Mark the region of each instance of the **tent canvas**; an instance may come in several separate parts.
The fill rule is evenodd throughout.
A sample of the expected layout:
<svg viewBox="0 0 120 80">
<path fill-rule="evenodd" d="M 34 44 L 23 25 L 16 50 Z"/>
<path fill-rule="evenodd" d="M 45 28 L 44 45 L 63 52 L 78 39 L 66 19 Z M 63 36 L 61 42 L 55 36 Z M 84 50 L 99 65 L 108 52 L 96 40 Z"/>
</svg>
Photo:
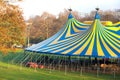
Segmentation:
<svg viewBox="0 0 120 80">
<path fill-rule="evenodd" d="M 98 11 L 96 11 L 95 17 L 93 23 L 89 26 L 78 21 L 73 17 L 71 13 L 69 14 L 68 19 L 68 20 L 62 29 L 57 33 L 55 35 L 44 41 L 32 46 L 25 49 L 27 51 L 31 51 L 40 53 L 44 53 L 64 55 L 75 56 L 75 55 L 80 56 L 86 56 L 101 57 L 110 58 L 114 57 L 116 58 L 120 57 L 120 26 L 116 27 L 107 27 L 101 24 L 100 19 L 100 14 L 99 16 Z"/>
</svg>

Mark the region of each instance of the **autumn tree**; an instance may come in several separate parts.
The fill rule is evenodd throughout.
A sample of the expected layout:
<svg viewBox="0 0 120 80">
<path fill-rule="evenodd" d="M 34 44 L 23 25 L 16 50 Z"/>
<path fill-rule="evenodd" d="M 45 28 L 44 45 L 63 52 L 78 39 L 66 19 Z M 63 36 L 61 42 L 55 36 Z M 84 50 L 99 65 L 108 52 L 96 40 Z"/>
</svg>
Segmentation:
<svg viewBox="0 0 120 80">
<path fill-rule="evenodd" d="M 64 12 L 60 12 L 58 16 L 56 18 L 56 16 L 51 14 L 47 12 L 43 12 L 42 15 L 38 16 L 40 15 L 38 15 L 34 17 L 30 17 L 30 19 L 26 22 L 30 22 L 31 20 L 32 24 L 32 25 L 30 29 L 30 43 L 37 43 L 52 36 L 56 33 L 63 27 L 66 22 L 68 18 L 68 16 L 70 12 L 69 11 L 65 9 Z M 79 13 L 76 11 L 72 11 L 73 16 L 77 19 L 80 19 Z"/>
<path fill-rule="evenodd" d="M 70 12 L 66 9 L 64 9 L 64 11 L 59 13 L 59 15 L 57 17 L 47 12 L 45 12 L 41 15 L 40 16 L 38 15 L 29 19 L 28 22 L 31 21 L 32 21 L 32 26 L 30 30 L 30 43 L 37 43 L 41 41 L 50 37 L 56 33 L 63 27 L 66 22 L 68 18 L 68 16 Z M 101 21 L 105 21 L 110 20 L 108 21 L 116 22 L 118 21 L 117 17 L 119 16 L 115 15 L 116 13 L 115 11 L 111 11 L 109 10 L 105 11 L 99 10 L 99 13 L 101 17 Z M 96 11 L 94 10 L 87 14 L 83 14 L 85 15 L 83 17 L 80 12 L 74 11 L 72 11 L 72 13 L 75 18 L 76 19 L 81 22 L 86 21 L 93 21 L 94 19 L 94 18 Z"/>
<path fill-rule="evenodd" d="M 8 52 L 8 49 L 12 48 L 12 45 L 17 44 L 17 45 L 20 44 L 24 44 L 25 40 L 25 32 L 24 34 L 25 30 L 25 24 L 24 19 L 22 15 L 22 12 L 19 7 L 8 3 L 8 2 L 6 3 L 5 1 L 1 0 L 0 1 L 0 51 L 4 52 L 4 53 Z"/>
<path fill-rule="evenodd" d="M 103 11 L 104 10 L 99 10 L 100 18 L 101 16 L 101 21 L 112 21 L 114 23 L 119 21 L 120 17 L 120 16 L 116 14 L 120 11 L 111 10 L 113 11 L 109 10 Z M 93 21 L 94 20 L 94 16 L 96 12 L 97 11 L 91 11 L 91 12 L 86 14 L 83 18 L 80 19 L 83 21 Z"/>
</svg>

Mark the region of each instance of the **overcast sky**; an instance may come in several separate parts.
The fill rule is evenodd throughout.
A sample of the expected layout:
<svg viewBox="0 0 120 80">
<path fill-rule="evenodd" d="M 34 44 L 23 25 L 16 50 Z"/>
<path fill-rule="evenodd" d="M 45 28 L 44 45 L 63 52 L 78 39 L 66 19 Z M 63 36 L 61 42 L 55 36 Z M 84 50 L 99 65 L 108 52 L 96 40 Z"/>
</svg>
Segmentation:
<svg viewBox="0 0 120 80">
<path fill-rule="evenodd" d="M 44 11 L 46 11 L 57 16 L 60 12 L 64 11 L 64 9 L 67 9 L 71 7 L 72 9 L 77 11 L 80 12 L 87 13 L 93 10 L 95 10 L 96 7 L 98 7 L 102 10 L 107 10 L 120 9 L 120 0 L 22 0 L 24 1 L 20 3 L 20 6 L 23 10 L 24 16 L 26 19 L 31 16 L 37 15 L 41 15 Z"/>
</svg>

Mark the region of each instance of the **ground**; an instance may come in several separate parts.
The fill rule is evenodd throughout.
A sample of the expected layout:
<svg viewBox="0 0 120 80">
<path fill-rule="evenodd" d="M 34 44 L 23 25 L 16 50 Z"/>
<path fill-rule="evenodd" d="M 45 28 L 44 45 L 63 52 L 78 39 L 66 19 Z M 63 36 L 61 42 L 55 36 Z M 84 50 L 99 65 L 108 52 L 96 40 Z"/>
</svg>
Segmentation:
<svg viewBox="0 0 120 80">
<path fill-rule="evenodd" d="M 115 77 L 114 79 L 114 74 L 99 74 L 97 77 L 97 72 L 93 73 L 90 73 L 82 72 L 82 75 L 81 72 L 70 72 L 66 71 L 66 73 L 63 69 L 63 71 L 56 70 L 44 69 L 35 69 L 27 67 L 24 67 L 19 64 L 15 63 L 12 63 L 10 60 L 10 59 L 13 60 L 13 57 L 16 58 L 15 56 L 19 54 L 15 54 L 11 53 L 13 54 L 10 53 L 10 54 L 3 56 L 2 57 L 0 53 L 0 80 L 120 80 L 120 75 L 116 75 L 115 73 Z"/>
</svg>

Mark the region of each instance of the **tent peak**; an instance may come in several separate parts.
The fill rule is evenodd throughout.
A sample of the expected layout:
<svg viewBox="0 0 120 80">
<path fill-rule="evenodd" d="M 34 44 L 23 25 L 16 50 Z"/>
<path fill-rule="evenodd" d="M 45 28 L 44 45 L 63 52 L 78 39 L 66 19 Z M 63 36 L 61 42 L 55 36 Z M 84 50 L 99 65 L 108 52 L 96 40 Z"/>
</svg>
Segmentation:
<svg viewBox="0 0 120 80">
<path fill-rule="evenodd" d="M 74 18 L 73 17 L 72 13 L 69 13 L 68 19 Z"/>
<path fill-rule="evenodd" d="M 99 8 L 98 7 L 95 8 L 98 12 Z"/>
<path fill-rule="evenodd" d="M 68 18 L 69 19 L 73 18 L 73 16 L 71 12 L 72 12 L 72 9 L 70 8 L 67 10 L 70 12 Z"/>
<path fill-rule="evenodd" d="M 71 13 L 72 9 L 71 8 L 68 9 Z"/>
<path fill-rule="evenodd" d="M 96 8 L 96 10 L 97 10 L 95 15 L 95 19 L 100 19 L 100 16 L 98 12 L 99 10 L 99 8 Z"/>
</svg>

